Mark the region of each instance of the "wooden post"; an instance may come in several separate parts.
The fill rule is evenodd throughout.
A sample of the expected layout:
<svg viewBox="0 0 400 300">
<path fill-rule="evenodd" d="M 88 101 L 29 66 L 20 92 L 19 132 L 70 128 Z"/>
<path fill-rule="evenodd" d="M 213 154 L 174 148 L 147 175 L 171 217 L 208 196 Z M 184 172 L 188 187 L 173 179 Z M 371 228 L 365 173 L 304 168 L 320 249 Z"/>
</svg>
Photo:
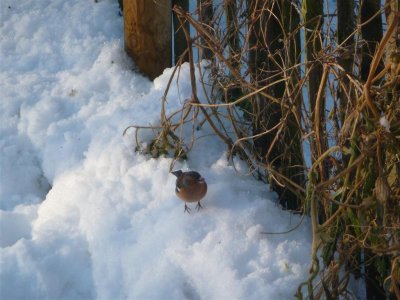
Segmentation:
<svg viewBox="0 0 400 300">
<path fill-rule="evenodd" d="M 176 65 L 180 57 L 181 57 L 188 47 L 184 30 L 181 26 L 179 20 L 175 14 L 173 15 L 174 33 L 174 64 Z M 189 10 L 189 0 L 173 0 L 173 5 L 177 5 L 181 7 L 184 11 L 188 12 Z M 188 32 L 190 31 L 190 27 L 188 22 L 185 22 L 184 26 Z M 188 62 L 189 58 L 188 53 L 183 57 L 183 62 Z"/>
<path fill-rule="evenodd" d="M 381 0 L 362 0 L 361 3 L 361 21 L 364 25 L 361 28 L 361 34 L 364 41 L 362 45 L 361 79 L 365 82 L 369 75 L 372 58 L 383 36 L 382 14 L 378 13 L 380 10 Z M 377 74 L 384 68 L 383 61 L 381 60 L 377 69 L 375 74 Z"/>
<path fill-rule="evenodd" d="M 161 74 L 165 68 L 172 66 L 172 37 L 171 0 L 123 0 L 124 14 L 124 32 L 125 50 L 129 56 L 133 58 L 136 65 L 141 72 L 152 80 Z"/>
<path fill-rule="evenodd" d="M 210 33 L 212 26 L 213 28 L 213 19 L 214 13 L 213 4 L 213 0 L 197 0 L 198 7 L 199 13 L 199 21 L 205 25 L 209 27 L 208 30 Z M 214 57 L 212 52 L 206 44 L 203 39 L 201 39 L 201 43 L 202 47 L 200 49 L 200 59 L 206 59 L 210 60 Z"/>
</svg>

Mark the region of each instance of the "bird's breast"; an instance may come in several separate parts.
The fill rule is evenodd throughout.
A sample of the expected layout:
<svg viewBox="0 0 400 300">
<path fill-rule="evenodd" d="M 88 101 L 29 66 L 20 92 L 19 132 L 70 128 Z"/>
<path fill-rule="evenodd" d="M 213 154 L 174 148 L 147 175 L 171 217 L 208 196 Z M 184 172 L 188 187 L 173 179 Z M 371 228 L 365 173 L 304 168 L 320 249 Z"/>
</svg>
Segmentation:
<svg viewBox="0 0 400 300">
<path fill-rule="evenodd" d="M 198 181 L 196 185 L 190 186 L 183 186 L 179 188 L 177 186 L 176 191 L 176 193 L 179 198 L 184 201 L 189 202 L 197 202 L 199 201 L 206 195 L 207 191 L 207 185 L 205 181 Z"/>
</svg>

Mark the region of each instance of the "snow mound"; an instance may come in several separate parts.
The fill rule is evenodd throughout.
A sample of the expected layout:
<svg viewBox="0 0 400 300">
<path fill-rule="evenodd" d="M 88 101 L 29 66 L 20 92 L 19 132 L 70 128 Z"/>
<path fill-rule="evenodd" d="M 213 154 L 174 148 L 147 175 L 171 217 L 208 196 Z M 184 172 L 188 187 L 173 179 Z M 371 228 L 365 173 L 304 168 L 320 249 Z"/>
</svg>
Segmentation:
<svg viewBox="0 0 400 300">
<path fill-rule="evenodd" d="M 169 173 L 171 158 L 164 157 L 154 158 L 135 152 L 134 129 L 122 136 L 124 129 L 131 125 L 158 125 L 161 99 L 172 71 L 168 69 L 152 83 L 132 71 L 134 67 L 124 53 L 122 42 L 122 19 L 118 15 L 118 1 L 26 1 L 22 3 L 4 0 L 1 4 L 0 48 L 1 120 L 0 132 L 1 178 L 0 203 L 0 299 L 121 299 L 281 299 L 292 298 L 299 283 L 306 278 L 309 261 L 310 237 L 307 220 L 295 231 L 282 235 L 264 235 L 262 231 L 283 232 L 301 222 L 299 218 L 281 210 L 266 185 L 236 171 L 226 158 L 226 149 L 206 125 L 194 133 L 197 141 L 186 162 L 177 162 L 175 169 L 194 169 L 201 173 L 208 183 L 208 193 L 202 202 L 204 209 L 187 214 L 183 212 L 183 204 L 174 194 L 175 177 Z M 175 80 L 167 98 L 168 113 L 178 110 L 191 93 L 187 66 L 183 66 L 178 84 Z M 139 135 L 143 141 L 149 143 L 153 133 L 142 129 Z M 245 173 L 245 167 L 239 160 L 237 167 Z"/>
</svg>

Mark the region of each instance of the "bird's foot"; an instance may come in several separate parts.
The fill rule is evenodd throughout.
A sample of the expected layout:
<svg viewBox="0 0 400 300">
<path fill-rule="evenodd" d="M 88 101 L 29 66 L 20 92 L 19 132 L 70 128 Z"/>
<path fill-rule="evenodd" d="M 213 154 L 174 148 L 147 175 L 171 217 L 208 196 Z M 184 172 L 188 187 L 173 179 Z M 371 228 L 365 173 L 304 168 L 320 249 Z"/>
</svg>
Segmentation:
<svg viewBox="0 0 400 300">
<path fill-rule="evenodd" d="M 190 211 L 191 211 L 189 207 L 185 204 L 184 208 L 184 212 L 188 212 L 190 215 Z"/>
<path fill-rule="evenodd" d="M 200 203 L 199 201 L 198 204 L 196 206 L 197 211 L 198 211 L 202 208 L 203 208 L 201 204 Z"/>
</svg>

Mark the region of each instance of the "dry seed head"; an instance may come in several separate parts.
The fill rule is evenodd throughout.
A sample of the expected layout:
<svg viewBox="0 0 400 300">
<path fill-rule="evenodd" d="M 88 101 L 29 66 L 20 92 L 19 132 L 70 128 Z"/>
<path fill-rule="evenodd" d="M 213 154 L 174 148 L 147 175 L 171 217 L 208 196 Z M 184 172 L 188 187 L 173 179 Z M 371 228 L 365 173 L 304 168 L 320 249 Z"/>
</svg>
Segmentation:
<svg viewBox="0 0 400 300">
<path fill-rule="evenodd" d="M 387 201 L 390 195 L 390 187 L 385 177 L 380 176 L 376 179 L 375 184 L 375 191 L 376 197 L 381 204 L 383 204 L 387 203 Z"/>
<path fill-rule="evenodd" d="M 398 65 L 400 62 L 400 53 L 397 51 L 395 51 L 391 53 L 390 58 L 392 63 L 396 65 Z"/>
</svg>

